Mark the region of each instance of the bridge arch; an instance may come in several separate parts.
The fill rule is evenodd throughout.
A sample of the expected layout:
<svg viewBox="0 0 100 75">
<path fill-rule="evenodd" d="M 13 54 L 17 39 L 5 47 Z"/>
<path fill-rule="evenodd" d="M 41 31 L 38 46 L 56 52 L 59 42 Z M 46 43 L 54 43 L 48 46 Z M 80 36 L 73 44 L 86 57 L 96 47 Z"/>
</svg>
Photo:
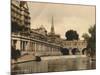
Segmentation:
<svg viewBox="0 0 100 75">
<path fill-rule="evenodd" d="M 73 48 L 71 52 L 72 52 L 73 55 L 76 55 L 80 53 L 79 49 L 77 48 Z"/>
<path fill-rule="evenodd" d="M 69 55 L 69 49 L 67 48 L 61 48 L 60 50 L 63 55 Z"/>
<path fill-rule="evenodd" d="M 82 54 L 85 55 L 87 52 L 87 48 L 83 48 L 82 50 Z"/>
</svg>

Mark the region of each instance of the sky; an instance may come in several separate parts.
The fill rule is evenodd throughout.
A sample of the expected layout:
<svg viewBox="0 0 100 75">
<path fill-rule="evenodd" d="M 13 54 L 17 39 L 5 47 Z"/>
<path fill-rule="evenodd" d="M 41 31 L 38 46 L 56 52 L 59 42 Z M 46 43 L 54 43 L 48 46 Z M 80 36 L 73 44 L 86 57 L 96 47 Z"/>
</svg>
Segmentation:
<svg viewBox="0 0 100 75">
<path fill-rule="evenodd" d="M 41 25 L 45 27 L 48 32 L 50 32 L 52 21 L 51 23 L 52 19 L 52 15 L 54 19 L 54 23 L 55 33 L 60 35 L 62 37 L 60 38 L 65 38 L 65 35 L 66 31 L 70 30 L 71 29 L 76 30 L 79 35 L 79 38 L 82 39 L 83 39 L 82 37 L 83 33 L 88 33 L 88 29 L 95 24 L 95 6 L 80 5 L 64 4 L 60 4 L 48 3 L 28 2 L 29 10 L 31 18 L 31 28 L 35 29 L 40 27 Z"/>
</svg>

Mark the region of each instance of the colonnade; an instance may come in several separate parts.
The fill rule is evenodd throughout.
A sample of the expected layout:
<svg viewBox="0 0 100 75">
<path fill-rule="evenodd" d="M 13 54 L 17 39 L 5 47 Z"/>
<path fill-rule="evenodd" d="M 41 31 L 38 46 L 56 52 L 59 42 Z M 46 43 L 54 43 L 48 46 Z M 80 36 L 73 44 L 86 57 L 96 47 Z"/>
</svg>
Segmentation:
<svg viewBox="0 0 100 75">
<path fill-rule="evenodd" d="M 35 40 L 31 39 L 27 39 L 15 38 L 12 37 L 12 45 L 15 45 L 16 49 L 21 50 L 21 52 L 22 54 L 27 53 L 34 54 L 32 55 L 39 56 L 43 56 L 56 55 L 61 55 L 60 49 L 60 45 L 59 47 L 58 45 L 43 41 L 39 40 L 38 41 L 34 39 Z"/>
</svg>

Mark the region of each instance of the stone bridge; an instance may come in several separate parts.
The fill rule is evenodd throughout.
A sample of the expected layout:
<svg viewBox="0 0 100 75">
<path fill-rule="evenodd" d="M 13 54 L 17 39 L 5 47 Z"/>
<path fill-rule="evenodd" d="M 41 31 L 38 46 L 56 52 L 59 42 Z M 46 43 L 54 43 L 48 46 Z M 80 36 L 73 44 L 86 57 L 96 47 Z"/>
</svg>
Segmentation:
<svg viewBox="0 0 100 75">
<path fill-rule="evenodd" d="M 69 49 L 69 54 L 72 54 L 70 55 L 75 54 L 85 54 L 87 45 L 87 42 L 83 40 L 74 40 L 72 41 L 64 41 L 63 44 L 63 48 L 67 49 L 68 51 Z M 75 53 L 74 54 L 74 52 L 75 52 Z"/>
</svg>

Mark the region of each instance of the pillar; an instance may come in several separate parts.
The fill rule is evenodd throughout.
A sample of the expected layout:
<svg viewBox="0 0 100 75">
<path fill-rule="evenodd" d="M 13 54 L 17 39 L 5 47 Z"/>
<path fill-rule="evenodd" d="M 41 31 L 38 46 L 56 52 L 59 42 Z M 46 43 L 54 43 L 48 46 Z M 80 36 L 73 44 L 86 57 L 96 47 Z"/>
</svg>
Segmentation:
<svg viewBox="0 0 100 75">
<path fill-rule="evenodd" d="M 16 45 L 16 49 L 21 50 L 21 41 L 19 40 L 17 40 Z"/>
<path fill-rule="evenodd" d="M 69 49 L 69 54 L 72 55 L 72 49 Z"/>
<path fill-rule="evenodd" d="M 27 51 L 28 50 L 27 41 L 25 41 L 25 51 Z"/>
<path fill-rule="evenodd" d="M 84 49 L 80 49 L 80 55 L 82 55 L 82 50 Z"/>
<path fill-rule="evenodd" d="M 34 51 L 36 54 L 36 42 L 34 42 Z"/>
<path fill-rule="evenodd" d="M 54 51 L 53 50 L 53 46 L 51 50 L 51 54 L 52 56 Z"/>
</svg>

